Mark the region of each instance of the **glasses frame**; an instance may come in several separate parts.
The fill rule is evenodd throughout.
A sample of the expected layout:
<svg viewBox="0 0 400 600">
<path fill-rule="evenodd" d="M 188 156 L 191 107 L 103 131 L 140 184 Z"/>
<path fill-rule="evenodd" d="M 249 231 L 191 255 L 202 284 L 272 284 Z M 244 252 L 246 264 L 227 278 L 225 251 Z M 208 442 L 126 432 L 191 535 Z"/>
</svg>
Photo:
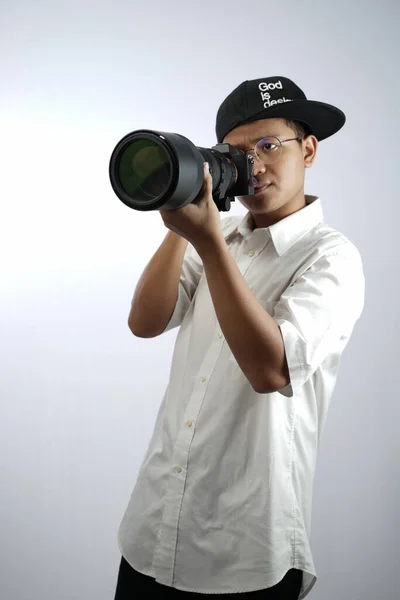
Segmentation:
<svg viewBox="0 0 400 600">
<path fill-rule="evenodd" d="M 265 136 L 267 137 L 260 138 L 256 143 L 254 147 L 244 151 L 245 153 L 254 152 L 254 153 L 260 161 L 264 164 L 273 164 L 279 160 L 282 154 L 282 144 L 289 141 L 301 141 L 303 138 L 298 137 L 290 138 L 284 140 L 280 140 L 278 137 L 274 136 Z M 265 139 L 270 139 L 272 138 L 278 140 L 279 144 L 280 152 L 278 158 L 272 162 L 266 163 L 260 158 L 256 150 L 256 146 L 257 146 L 259 142 Z"/>
</svg>

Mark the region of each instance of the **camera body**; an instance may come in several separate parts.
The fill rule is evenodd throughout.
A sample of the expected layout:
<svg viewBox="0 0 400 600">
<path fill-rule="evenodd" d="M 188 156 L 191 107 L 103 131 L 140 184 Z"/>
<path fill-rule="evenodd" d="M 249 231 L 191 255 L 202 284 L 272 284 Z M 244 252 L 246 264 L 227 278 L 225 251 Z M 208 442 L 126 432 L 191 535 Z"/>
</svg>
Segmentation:
<svg viewBox="0 0 400 600">
<path fill-rule="evenodd" d="M 229 211 L 231 202 L 235 200 L 235 196 L 248 196 L 254 194 L 254 188 L 258 181 L 253 179 L 253 170 L 254 160 L 252 156 L 246 154 L 236 147 L 227 143 L 219 143 L 209 150 L 205 148 L 198 148 L 209 164 L 210 162 L 210 173 L 213 174 L 212 167 L 213 161 L 208 158 L 210 153 L 215 156 L 214 152 L 224 156 L 227 161 L 222 161 L 218 159 L 221 166 L 221 178 L 219 184 L 213 192 L 213 198 L 217 206 L 220 211 Z M 229 163 L 234 164 L 235 178 L 235 183 L 232 185 L 232 175 L 228 173 Z"/>
</svg>

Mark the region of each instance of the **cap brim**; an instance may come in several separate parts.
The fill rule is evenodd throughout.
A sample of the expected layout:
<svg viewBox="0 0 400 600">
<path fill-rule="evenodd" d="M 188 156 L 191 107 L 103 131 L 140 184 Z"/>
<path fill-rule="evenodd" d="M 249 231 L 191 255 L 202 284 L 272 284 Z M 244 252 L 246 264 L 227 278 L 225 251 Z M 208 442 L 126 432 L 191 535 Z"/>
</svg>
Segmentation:
<svg viewBox="0 0 400 600">
<path fill-rule="evenodd" d="M 245 122 L 251 122 L 262 119 L 273 118 L 284 118 L 292 120 L 298 120 L 303 122 L 310 126 L 313 135 L 320 141 L 325 139 L 333 135 L 343 127 L 346 121 L 346 116 L 341 110 L 334 106 L 323 102 L 308 100 L 297 100 L 283 103 L 265 109 Z M 228 131 L 221 136 L 221 142 L 227 134 Z"/>
</svg>

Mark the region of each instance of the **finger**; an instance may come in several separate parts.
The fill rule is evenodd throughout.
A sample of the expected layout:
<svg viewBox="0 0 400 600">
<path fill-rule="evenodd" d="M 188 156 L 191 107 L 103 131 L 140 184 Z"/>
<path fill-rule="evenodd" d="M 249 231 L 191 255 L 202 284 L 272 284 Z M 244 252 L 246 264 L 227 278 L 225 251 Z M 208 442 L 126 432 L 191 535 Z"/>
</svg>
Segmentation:
<svg viewBox="0 0 400 600">
<path fill-rule="evenodd" d="M 209 163 L 205 162 L 207 163 L 204 163 L 204 177 L 206 184 L 207 188 L 211 187 L 212 185 L 212 176 L 209 170 Z"/>
<path fill-rule="evenodd" d="M 204 172 L 206 176 L 211 176 L 211 175 L 209 171 L 209 164 L 208 162 L 204 162 L 203 164 Z"/>
</svg>

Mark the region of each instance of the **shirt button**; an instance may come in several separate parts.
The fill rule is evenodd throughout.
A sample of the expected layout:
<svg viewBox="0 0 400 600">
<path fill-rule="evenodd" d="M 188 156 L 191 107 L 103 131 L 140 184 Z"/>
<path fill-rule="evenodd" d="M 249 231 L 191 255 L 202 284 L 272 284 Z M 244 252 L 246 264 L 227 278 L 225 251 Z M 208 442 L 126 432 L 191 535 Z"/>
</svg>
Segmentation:
<svg viewBox="0 0 400 600">
<path fill-rule="evenodd" d="M 201 381 L 204 382 L 205 382 L 207 378 L 205 377 L 201 377 Z"/>
<path fill-rule="evenodd" d="M 183 469 L 179 466 L 176 466 L 175 468 L 178 473 L 180 473 L 182 470 Z"/>
<path fill-rule="evenodd" d="M 193 422 L 194 421 L 190 420 L 187 422 L 188 427 L 191 427 Z"/>
<path fill-rule="evenodd" d="M 252 250 L 247 254 L 251 257 L 254 256 L 255 252 L 256 251 Z"/>
<path fill-rule="evenodd" d="M 221 332 L 218 333 L 218 337 L 220 340 L 223 336 Z"/>
</svg>

